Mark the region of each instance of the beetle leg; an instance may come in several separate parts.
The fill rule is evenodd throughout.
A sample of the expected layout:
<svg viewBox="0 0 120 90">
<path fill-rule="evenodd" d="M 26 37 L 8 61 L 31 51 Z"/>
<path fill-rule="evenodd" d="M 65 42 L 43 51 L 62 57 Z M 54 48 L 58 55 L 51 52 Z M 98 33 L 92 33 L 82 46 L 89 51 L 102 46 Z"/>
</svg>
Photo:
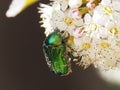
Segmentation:
<svg viewBox="0 0 120 90">
<path fill-rule="evenodd" d="M 62 76 L 65 76 L 71 73 L 72 73 L 71 64 L 71 59 L 68 55 L 66 51 L 64 54 L 64 58 L 67 60 L 68 72 L 64 75 Z"/>
<path fill-rule="evenodd" d="M 70 36 L 70 34 L 66 31 L 61 31 L 61 35 L 63 39 L 63 43 L 67 42 Z"/>
<path fill-rule="evenodd" d="M 82 58 L 82 56 L 76 55 L 78 56 L 74 56 L 71 52 L 68 52 L 68 56 L 70 57 L 72 61 L 75 61 L 80 62 Z"/>
<path fill-rule="evenodd" d="M 80 62 L 82 58 L 82 55 L 81 57 L 80 52 L 82 52 L 82 50 L 78 52 L 73 49 L 73 48 L 68 45 L 66 45 L 67 47 L 67 53 L 69 57 L 70 57 L 72 61 Z"/>
</svg>

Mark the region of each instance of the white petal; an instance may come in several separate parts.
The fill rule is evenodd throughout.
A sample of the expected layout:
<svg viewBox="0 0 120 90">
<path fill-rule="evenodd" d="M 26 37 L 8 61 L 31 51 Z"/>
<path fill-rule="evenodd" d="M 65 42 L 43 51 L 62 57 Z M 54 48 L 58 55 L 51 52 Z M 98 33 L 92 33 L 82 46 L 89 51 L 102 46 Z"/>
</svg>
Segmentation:
<svg viewBox="0 0 120 90">
<path fill-rule="evenodd" d="M 111 4 L 111 0 L 102 0 L 101 3 L 103 5 L 110 5 Z"/>
<path fill-rule="evenodd" d="M 82 0 L 69 0 L 69 6 L 72 8 L 79 8 L 77 7 L 81 6 L 82 2 Z"/>
<path fill-rule="evenodd" d="M 90 14 L 86 14 L 84 18 L 84 20 L 86 24 L 90 24 L 92 20 L 92 16 L 91 18 Z"/>
<path fill-rule="evenodd" d="M 26 1 L 27 0 L 12 0 L 11 4 L 10 4 L 9 8 L 6 13 L 6 16 L 9 17 L 14 17 L 19 13 L 21 12 L 24 5 Z"/>
<path fill-rule="evenodd" d="M 61 4 L 61 8 L 64 12 L 66 10 L 68 6 L 68 2 L 65 0 L 63 3 L 63 0 Z"/>
<path fill-rule="evenodd" d="M 81 39 L 79 38 L 74 38 L 74 43 L 76 46 L 80 46 L 80 43 Z"/>
<path fill-rule="evenodd" d="M 120 11 L 120 0 L 113 0 L 112 5 L 114 10 Z"/>
<path fill-rule="evenodd" d="M 17 15 L 24 9 L 30 5 L 36 2 L 37 1 L 39 0 L 12 0 L 11 4 L 10 4 L 9 8 L 6 13 L 6 16 L 9 17 L 15 17 Z"/>
<path fill-rule="evenodd" d="M 113 70 L 111 69 L 107 71 L 102 71 L 101 69 L 100 73 L 102 77 L 103 78 L 107 81 L 112 83 L 115 84 L 120 84 L 120 69 L 115 69 Z"/>
<path fill-rule="evenodd" d="M 56 27 L 56 28 L 60 29 L 60 31 L 66 30 L 67 26 L 65 23 L 61 22 L 57 22 L 55 23 Z"/>
<path fill-rule="evenodd" d="M 63 21 L 65 16 L 65 15 L 62 11 L 58 10 L 54 10 L 56 11 L 53 11 L 53 14 L 52 19 L 56 21 Z"/>
<path fill-rule="evenodd" d="M 74 20 L 73 23 L 77 26 L 82 26 L 83 24 L 83 19 L 79 19 L 81 20 Z"/>
</svg>

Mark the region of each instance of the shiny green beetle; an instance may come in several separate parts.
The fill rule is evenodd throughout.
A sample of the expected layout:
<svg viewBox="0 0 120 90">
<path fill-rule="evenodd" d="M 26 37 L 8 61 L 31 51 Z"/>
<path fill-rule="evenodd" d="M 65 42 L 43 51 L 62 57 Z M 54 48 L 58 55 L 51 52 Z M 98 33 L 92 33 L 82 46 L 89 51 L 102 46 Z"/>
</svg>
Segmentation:
<svg viewBox="0 0 120 90">
<path fill-rule="evenodd" d="M 70 71 L 71 70 L 69 57 L 70 57 L 70 53 L 66 52 L 67 51 L 66 48 L 67 48 L 65 43 L 65 39 L 63 39 L 61 32 L 58 30 L 56 30 L 50 34 L 45 40 L 43 46 L 43 51 L 44 51 L 47 63 L 50 68 L 55 74 L 62 75 L 67 75 Z"/>
</svg>

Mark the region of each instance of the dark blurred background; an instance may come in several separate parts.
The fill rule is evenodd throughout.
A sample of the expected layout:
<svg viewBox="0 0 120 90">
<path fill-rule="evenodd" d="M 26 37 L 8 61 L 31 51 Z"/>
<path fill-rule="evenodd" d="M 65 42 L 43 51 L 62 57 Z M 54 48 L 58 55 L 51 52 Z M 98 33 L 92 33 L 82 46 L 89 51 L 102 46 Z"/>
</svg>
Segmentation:
<svg viewBox="0 0 120 90">
<path fill-rule="evenodd" d="M 73 63 L 72 65 L 73 73 L 65 77 L 63 77 L 53 74 L 55 73 L 50 72 L 45 60 L 42 49 L 42 44 L 45 38 L 44 32 L 44 28 L 41 28 L 39 23 L 40 19 L 40 15 L 37 13 L 38 11 L 37 7 L 39 7 L 39 2 L 28 8 L 23 12 L 16 17 L 14 18 L 6 18 L 5 13 L 11 1 L 12 0 L 0 0 L 0 90 L 109 90 L 108 86 L 99 76 L 96 71 L 92 66 L 85 70 L 77 66 Z M 42 3 L 48 3 L 48 0 L 41 0 Z"/>
</svg>

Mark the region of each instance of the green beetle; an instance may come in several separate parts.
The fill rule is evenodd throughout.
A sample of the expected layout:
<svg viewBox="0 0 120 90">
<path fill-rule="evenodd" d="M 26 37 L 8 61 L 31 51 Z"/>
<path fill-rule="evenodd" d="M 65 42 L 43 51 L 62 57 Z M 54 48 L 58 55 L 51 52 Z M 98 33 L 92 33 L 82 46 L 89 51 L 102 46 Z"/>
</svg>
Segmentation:
<svg viewBox="0 0 120 90">
<path fill-rule="evenodd" d="M 58 30 L 56 30 L 50 34 L 45 40 L 43 44 L 43 49 L 46 59 L 48 65 L 51 70 L 52 71 L 56 74 L 61 75 L 65 75 L 69 74 L 71 70 L 70 59 L 69 59 L 71 55 L 73 59 L 73 57 L 70 53 L 68 54 L 67 50 L 65 49 L 67 49 L 65 41 L 68 39 L 66 38 L 63 39 L 62 33 Z"/>
</svg>

